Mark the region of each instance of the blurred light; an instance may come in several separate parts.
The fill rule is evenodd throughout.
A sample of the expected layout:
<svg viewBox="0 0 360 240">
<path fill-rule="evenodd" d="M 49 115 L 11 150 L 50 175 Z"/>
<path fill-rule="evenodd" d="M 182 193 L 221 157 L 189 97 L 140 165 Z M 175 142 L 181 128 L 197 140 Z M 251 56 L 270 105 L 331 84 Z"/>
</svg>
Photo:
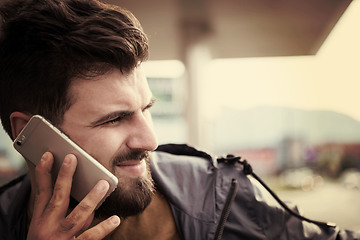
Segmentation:
<svg viewBox="0 0 360 240">
<path fill-rule="evenodd" d="M 214 116 L 222 106 L 244 109 L 260 106 L 278 106 L 314 110 L 326 110 L 339 112 L 360 120 L 360 113 L 358 93 L 360 86 L 358 66 L 360 59 L 360 29 L 357 25 L 360 21 L 360 1 L 353 1 L 335 27 L 317 55 L 313 56 L 273 57 L 230 59 L 215 59 L 209 63 L 206 69 L 206 75 L 201 89 L 205 89 L 202 102 L 206 102 L 208 106 L 201 106 L 209 116 Z"/>
<path fill-rule="evenodd" d="M 360 49 L 359 45 L 360 41 L 360 33 L 358 24 L 360 23 L 360 1 L 352 1 L 331 32 L 319 50 L 318 53 L 319 56 L 335 55 L 340 56 L 356 56 L 359 60 Z M 355 50 L 357 54 L 353 54 Z M 347 63 L 351 63 L 350 59 Z"/>
<path fill-rule="evenodd" d="M 143 63 L 143 67 L 146 75 L 148 77 L 163 78 L 161 77 L 168 78 L 177 78 L 182 77 L 185 71 L 185 69 L 184 65 L 181 61 L 175 60 L 163 60 L 159 61 L 148 61 Z"/>
</svg>

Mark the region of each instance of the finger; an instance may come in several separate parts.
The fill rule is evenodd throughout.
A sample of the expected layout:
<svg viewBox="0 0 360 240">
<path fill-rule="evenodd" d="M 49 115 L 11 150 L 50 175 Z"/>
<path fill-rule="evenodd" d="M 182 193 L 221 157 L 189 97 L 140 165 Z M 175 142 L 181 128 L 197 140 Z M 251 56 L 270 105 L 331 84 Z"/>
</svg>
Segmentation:
<svg viewBox="0 0 360 240">
<path fill-rule="evenodd" d="M 117 216 L 113 216 L 102 222 L 90 229 L 86 231 L 77 238 L 78 239 L 96 240 L 105 238 L 105 237 L 117 228 L 120 224 L 120 218 Z"/>
<path fill-rule="evenodd" d="M 93 221 L 94 220 L 95 212 L 92 212 L 92 213 L 85 222 L 81 229 L 81 232 L 83 232 L 87 230 L 89 228 Z"/>
<path fill-rule="evenodd" d="M 39 218 L 42 214 L 52 195 L 52 184 L 51 171 L 53 163 L 53 155 L 49 152 L 45 152 L 42 157 L 38 163 L 35 169 L 35 179 L 36 183 L 35 190 L 36 193 L 35 198 L 35 203 L 34 207 L 33 218 Z"/>
<path fill-rule="evenodd" d="M 100 180 L 88 194 L 62 222 L 61 225 L 61 231 L 68 232 L 74 234 L 81 230 L 90 216 L 91 216 L 95 209 L 98 203 L 100 202 L 107 192 L 109 188 L 109 183 L 104 180 Z"/>
<path fill-rule="evenodd" d="M 66 155 L 58 173 L 58 175 L 54 187 L 53 194 L 47 206 L 46 210 L 46 214 L 49 214 L 56 218 L 64 218 L 69 205 L 71 188 L 72 184 L 72 178 L 75 171 L 77 162 L 76 157 L 72 154 Z"/>
</svg>

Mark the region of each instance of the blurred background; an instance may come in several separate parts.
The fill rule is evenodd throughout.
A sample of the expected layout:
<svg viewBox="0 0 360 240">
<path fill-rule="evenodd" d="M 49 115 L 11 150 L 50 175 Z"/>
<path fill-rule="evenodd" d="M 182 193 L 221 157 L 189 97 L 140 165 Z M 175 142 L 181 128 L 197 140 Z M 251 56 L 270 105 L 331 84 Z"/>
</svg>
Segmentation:
<svg viewBox="0 0 360 240">
<path fill-rule="evenodd" d="M 360 230 L 360 111 L 359 103 L 360 75 L 360 0 L 259 0 L 255 1 L 237 0 L 151 0 L 147 1 L 131 0 L 108 0 L 104 2 L 120 5 L 132 11 L 142 24 L 150 40 L 150 60 L 144 64 L 150 86 L 158 101 L 152 109 L 154 123 L 160 143 L 186 143 L 217 155 L 232 153 L 240 155 L 251 163 L 254 169 L 283 199 L 296 203 L 304 215 L 319 220 L 336 222 L 341 227 L 353 230 Z M 27 171 L 21 158 L 13 149 L 7 136 L 1 130 L 0 135 L 0 185 Z"/>
</svg>

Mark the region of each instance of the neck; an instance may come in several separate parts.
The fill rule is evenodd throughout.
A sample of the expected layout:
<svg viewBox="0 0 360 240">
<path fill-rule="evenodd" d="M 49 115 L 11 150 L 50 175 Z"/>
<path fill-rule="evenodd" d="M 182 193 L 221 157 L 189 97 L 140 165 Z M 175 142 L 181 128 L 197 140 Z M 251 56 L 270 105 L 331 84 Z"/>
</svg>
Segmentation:
<svg viewBox="0 0 360 240">
<path fill-rule="evenodd" d="M 145 239 L 149 240 L 162 239 L 179 239 L 174 220 L 168 203 L 166 199 L 159 193 L 155 193 L 155 194 L 150 204 L 143 213 L 135 216 L 129 217 L 121 222 L 120 226 L 108 237 L 108 239 L 127 240 L 136 240 Z"/>
</svg>

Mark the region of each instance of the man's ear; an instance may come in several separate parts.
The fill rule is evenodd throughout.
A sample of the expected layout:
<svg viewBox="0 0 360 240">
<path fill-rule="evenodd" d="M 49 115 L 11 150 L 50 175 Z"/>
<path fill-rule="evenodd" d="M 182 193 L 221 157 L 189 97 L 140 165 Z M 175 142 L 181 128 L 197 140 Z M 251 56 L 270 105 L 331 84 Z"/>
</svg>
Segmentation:
<svg viewBox="0 0 360 240">
<path fill-rule="evenodd" d="M 29 120 L 30 120 L 31 116 L 21 112 L 13 112 L 10 116 L 10 122 L 11 124 L 12 136 L 14 140 L 25 126 Z"/>
</svg>

